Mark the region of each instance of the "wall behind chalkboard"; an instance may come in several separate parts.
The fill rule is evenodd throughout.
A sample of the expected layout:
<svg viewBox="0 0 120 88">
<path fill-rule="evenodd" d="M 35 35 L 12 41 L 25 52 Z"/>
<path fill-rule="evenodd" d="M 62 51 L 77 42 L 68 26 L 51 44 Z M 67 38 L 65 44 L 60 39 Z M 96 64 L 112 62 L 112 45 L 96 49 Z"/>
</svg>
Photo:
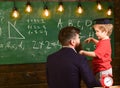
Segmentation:
<svg viewBox="0 0 120 88">
<path fill-rule="evenodd" d="M 113 5 L 113 3 L 111 2 L 102 2 L 103 8 L 105 8 L 101 11 L 96 10 L 96 2 L 83 2 L 81 3 L 84 9 L 84 13 L 80 15 L 76 14 L 75 11 L 76 8 L 78 3 L 76 2 L 64 2 L 64 6 L 65 10 L 64 13 L 59 13 L 56 11 L 58 4 L 58 2 L 47 2 L 47 5 L 51 13 L 49 18 L 46 18 L 42 16 L 43 6 L 44 8 L 44 3 L 39 1 L 40 2 L 31 2 L 33 8 L 33 12 L 30 14 L 26 14 L 24 11 L 25 6 L 26 2 L 16 2 L 16 6 L 18 9 L 20 13 L 20 18 L 18 19 L 14 19 L 10 16 L 13 6 L 13 2 L 8 1 L 4 2 L 0 2 L 0 64 L 14 64 L 33 63 L 39 63 L 46 62 L 46 59 L 47 55 L 56 51 L 61 48 L 58 41 L 57 36 L 60 29 L 68 25 L 78 27 L 81 31 L 81 43 L 85 39 L 89 37 L 95 37 L 94 31 L 92 29 L 92 20 L 98 18 L 108 17 L 106 13 L 108 6 Z M 83 44 L 83 48 L 87 50 L 94 50 L 94 45 L 92 44 Z M 114 38 L 113 33 L 111 37 L 112 43 L 112 47 L 113 49 Z M 113 17 L 113 16 L 114 15 L 110 16 Z"/>
</svg>

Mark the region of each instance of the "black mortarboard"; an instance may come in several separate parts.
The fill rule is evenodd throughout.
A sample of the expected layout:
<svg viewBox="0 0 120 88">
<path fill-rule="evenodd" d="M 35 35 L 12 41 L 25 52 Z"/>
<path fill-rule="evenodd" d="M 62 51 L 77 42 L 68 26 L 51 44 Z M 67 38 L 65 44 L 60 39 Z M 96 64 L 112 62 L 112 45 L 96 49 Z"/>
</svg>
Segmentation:
<svg viewBox="0 0 120 88">
<path fill-rule="evenodd" d="M 93 20 L 93 24 L 112 24 L 112 18 L 101 18 Z"/>
</svg>

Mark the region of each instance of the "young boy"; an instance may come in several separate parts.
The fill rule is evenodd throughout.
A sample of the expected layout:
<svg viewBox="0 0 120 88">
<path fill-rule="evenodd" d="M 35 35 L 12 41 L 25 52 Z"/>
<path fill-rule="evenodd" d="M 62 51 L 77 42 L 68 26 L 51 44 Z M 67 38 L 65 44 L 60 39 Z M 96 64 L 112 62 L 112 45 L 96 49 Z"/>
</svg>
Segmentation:
<svg viewBox="0 0 120 88">
<path fill-rule="evenodd" d="M 85 42 L 90 43 L 88 42 L 92 42 L 95 43 L 96 47 L 97 48 L 93 51 L 88 51 L 82 50 L 79 52 L 80 54 L 88 56 L 93 57 L 92 63 L 93 65 L 93 71 L 96 77 L 96 79 L 101 80 L 102 75 L 112 75 L 112 71 L 111 60 L 112 62 L 111 55 L 111 47 L 110 38 L 109 38 L 112 32 L 113 28 L 113 26 L 111 22 L 112 19 L 108 18 L 100 18 L 102 19 L 98 19 L 94 20 L 95 24 L 94 23 L 93 27 L 96 33 L 96 35 L 98 39 L 98 40 L 94 38 L 91 37 L 86 39 Z"/>
</svg>

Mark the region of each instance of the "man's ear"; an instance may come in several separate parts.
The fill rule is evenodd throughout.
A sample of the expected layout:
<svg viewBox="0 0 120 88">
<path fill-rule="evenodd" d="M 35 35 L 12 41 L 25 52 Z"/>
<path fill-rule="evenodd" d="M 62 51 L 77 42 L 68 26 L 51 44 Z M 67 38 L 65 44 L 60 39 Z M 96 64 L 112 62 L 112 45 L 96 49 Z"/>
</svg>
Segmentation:
<svg viewBox="0 0 120 88">
<path fill-rule="evenodd" d="M 71 45 L 74 46 L 75 46 L 75 40 L 71 39 L 70 42 Z"/>
</svg>

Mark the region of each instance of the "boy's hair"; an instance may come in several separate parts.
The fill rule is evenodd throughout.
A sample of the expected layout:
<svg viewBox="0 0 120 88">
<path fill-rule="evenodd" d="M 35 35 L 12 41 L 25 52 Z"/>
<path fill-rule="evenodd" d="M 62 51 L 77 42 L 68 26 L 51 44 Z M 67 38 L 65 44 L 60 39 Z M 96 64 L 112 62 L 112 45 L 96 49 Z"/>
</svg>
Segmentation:
<svg viewBox="0 0 120 88">
<path fill-rule="evenodd" d="M 58 37 L 59 43 L 60 41 L 61 45 L 68 45 L 68 44 L 71 38 L 72 40 L 76 35 L 77 34 L 81 33 L 79 32 L 81 31 L 77 28 L 72 26 L 68 26 L 63 28 L 62 28 L 59 33 Z"/>
<path fill-rule="evenodd" d="M 104 31 L 108 33 L 107 34 L 109 37 L 112 33 L 113 29 L 113 24 L 96 24 L 92 26 L 94 27 L 98 26 L 101 31 L 104 32 Z"/>
</svg>

